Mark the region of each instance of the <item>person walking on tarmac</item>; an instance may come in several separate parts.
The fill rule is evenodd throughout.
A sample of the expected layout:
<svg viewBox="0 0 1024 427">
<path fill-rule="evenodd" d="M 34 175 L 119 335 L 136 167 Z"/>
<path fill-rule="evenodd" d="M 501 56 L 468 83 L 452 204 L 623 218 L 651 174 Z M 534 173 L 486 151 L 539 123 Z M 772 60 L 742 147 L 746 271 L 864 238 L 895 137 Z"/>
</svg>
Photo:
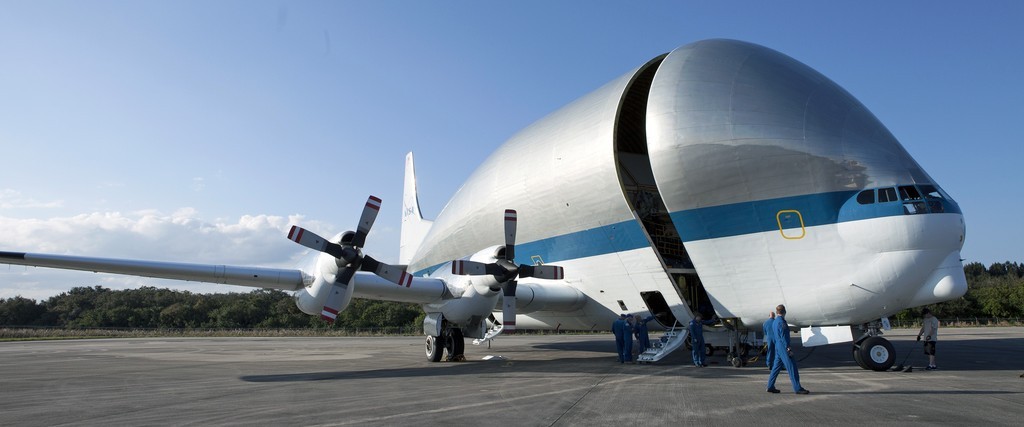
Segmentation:
<svg viewBox="0 0 1024 427">
<path fill-rule="evenodd" d="M 765 344 L 765 359 L 767 367 L 771 369 L 775 361 L 775 354 L 773 342 L 773 327 L 775 316 L 775 312 L 770 312 L 768 318 L 763 325 L 763 340 Z"/>
<path fill-rule="evenodd" d="M 777 393 L 781 392 L 775 386 L 776 379 L 783 368 L 785 368 L 789 374 L 795 394 L 809 394 L 809 391 L 803 388 L 800 384 L 799 375 L 795 361 L 791 358 L 790 337 L 790 333 L 788 325 L 785 319 L 786 311 L 785 306 L 780 304 L 776 308 L 776 312 L 777 316 L 773 322 L 773 344 L 775 356 L 775 361 L 772 366 L 769 377 L 766 391 L 770 393 Z"/>
<path fill-rule="evenodd" d="M 697 367 L 706 367 L 705 358 L 705 343 L 703 335 L 703 325 L 710 325 L 715 323 L 715 319 L 703 320 L 702 316 L 698 311 L 690 322 L 688 328 L 691 339 L 693 363 Z"/>
<path fill-rule="evenodd" d="M 615 337 L 618 359 L 620 363 L 624 363 L 626 359 L 624 358 L 625 340 L 628 338 L 631 342 L 632 338 L 628 332 L 627 324 L 625 320 L 627 316 L 626 314 L 622 314 L 612 323 L 612 332 Z"/>
<path fill-rule="evenodd" d="M 638 354 L 642 354 L 646 349 L 651 347 L 649 336 L 649 331 L 647 323 L 656 318 L 652 315 L 642 319 L 638 313 L 634 318 L 634 333 L 637 339 L 638 345 Z"/>
<path fill-rule="evenodd" d="M 921 341 L 922 335 L 925 335 L 924 352 L 929 357 L 929 363 L 925 370 L 934 370 L 938 369 L 935 362 L 937 334 L 939 326 L 939 321 L 931 312 L 927 307 L 922 310 L 923 318 L 923 325 L 917 336 L 917 341 Z"/>
</svg>

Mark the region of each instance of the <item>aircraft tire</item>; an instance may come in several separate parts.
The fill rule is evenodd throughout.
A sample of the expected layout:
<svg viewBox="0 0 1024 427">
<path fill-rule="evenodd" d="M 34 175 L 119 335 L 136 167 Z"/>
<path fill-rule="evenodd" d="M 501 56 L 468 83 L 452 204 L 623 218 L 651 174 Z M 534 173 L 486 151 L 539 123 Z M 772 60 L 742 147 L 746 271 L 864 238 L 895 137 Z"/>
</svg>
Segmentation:
<svg viewBox="0 0 1024 427">
<path fill-rule="evenodd" d="M 448 353 L 448 361 L 460 361 L 464 359 L 465 340 L 462 331 L 458 328 L 453 328 L 450 332 L 445 335 L 445 349 Z"/>
<path fill-rule="evenodd" d="M 852 349 L 852 354 L 854 359 L 858 366 L 865 370 L 869 369 L 862 359 L 861 354 L 859 348 L 855 345 Z"/>
<path fill-rule="evenodd" d="M 895 361 L 895 353 L 894 348 L 889 341 L 880 337 L 874 336 L 868 338 L 861 343 L 858 352 L 865 368 L 876 371 L 886 371 L 894 365 Z"/>
<path fill-rule="evenodd" d="M 426 356 L 428 361 L 433 362 L 439 362 L 443 355 L 444 351 L 444 347 L 441 343 L 439 337 L 435 336 L 428 335 L 426 338 Z"/>
</svg>

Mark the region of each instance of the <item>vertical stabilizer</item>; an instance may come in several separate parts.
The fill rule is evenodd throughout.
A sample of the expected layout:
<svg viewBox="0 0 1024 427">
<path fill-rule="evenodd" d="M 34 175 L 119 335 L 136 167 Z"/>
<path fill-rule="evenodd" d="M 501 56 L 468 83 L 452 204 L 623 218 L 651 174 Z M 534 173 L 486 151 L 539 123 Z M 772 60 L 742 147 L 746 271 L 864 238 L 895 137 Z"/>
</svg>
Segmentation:
<svg viewBox="0 0 1024 427">
<path fill-rule="evenodd" d="M 432 221 L 423 219 L 418 200 L 418 194 L 416 182 L 413 153 L 409 152 L 406 157 L 401 229 L 400 242 L 399 264 L 408 265 L 412 259 L 431 227 Z"/>
</svg>

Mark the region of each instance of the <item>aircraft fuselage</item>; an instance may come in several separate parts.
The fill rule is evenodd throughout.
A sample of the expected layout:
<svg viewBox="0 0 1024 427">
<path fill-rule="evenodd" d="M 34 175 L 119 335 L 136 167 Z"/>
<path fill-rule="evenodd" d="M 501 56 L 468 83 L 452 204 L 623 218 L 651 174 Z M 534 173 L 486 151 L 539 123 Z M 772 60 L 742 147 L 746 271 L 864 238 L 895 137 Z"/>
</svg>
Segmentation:
<svg viewBox="0 0 1024 427">
<path fill-rule="evenodd" d="M 519 327 L 606 329 L 618 312 L 654 313 L 649 296 L 657 292 L 677 317 L 687 318 L 699 302 L 686 300 L 697 278 L 716 314 L 757 326 L 778 303 L 788 306 L 791 326 L 861 324 L 912 307 L 956 298 L 967 290 L 959 258 L 965 231 L 961 210 L 888 131 L 863 105 L 832 81 L 796 60 L 764 47 L 732 40 L 708 40 L 687 45 L 644 64 L 522 130 L 495 151 L 454 195 L 434 222 L 408 268 L 419 276 L 439 274 L 450 260 L 464 258 L 501 241 L 501 210 L 508 208 L 519 211 L 518 262 L 557 264 L 565 268 L 565 283 L 587 296 L 587 303 L 574 312 L 539 311 L 520 315 Z"/>
</svg>

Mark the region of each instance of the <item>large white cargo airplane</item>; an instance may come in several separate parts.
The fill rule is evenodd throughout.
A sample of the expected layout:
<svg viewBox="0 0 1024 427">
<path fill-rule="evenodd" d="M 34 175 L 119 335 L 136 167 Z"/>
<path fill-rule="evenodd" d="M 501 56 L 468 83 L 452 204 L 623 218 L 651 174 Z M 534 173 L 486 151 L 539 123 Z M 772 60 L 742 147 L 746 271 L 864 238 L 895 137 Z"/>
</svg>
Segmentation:
<svg viewBox="0 0 1024 427">
<path fill-rule="evenodd" d="M 886 370 L 894 363 L 893 346 L 881 336 L 886 317 L 906 308 L 962 297 L 967 287 L 959 255 L 966 229 L 959 207 L 863 105 L 832 81 L 798 61 L 762 46 L 731 40 L 705 40 L 663 54 L 520 131 L 495 151 L 454 195 L 433 223 L 420 215 L 411 153 L 407 158 L 399 266 L 383 264 L 360 251 L 381 202 L 371 196 L 356 231 L 326 239 L 294 226 L 289 239 L 322 252 L 313 271 L 123 260 L 11 252 L 0 252 L 0 262 L 289 290 L 302 311 L 332 320 L 353 297 L 420 303 L 425 311 L 426 356 L 433 361 L 464 356 L 464 337 L 486 340 L 515 329 L 607 329 L 620 312 L 655 316 L 664 329 L 687 322 L 695 312 L 718 315 L 730 331 L 733 355 L 743 342 L 741 332 L 759 329 L 767 313 L 780 303 L 788 307 L 790 326 L 801 329 L 805 345 L 853 341 L 853 357 L 865 369 Z"/>
</svg>

